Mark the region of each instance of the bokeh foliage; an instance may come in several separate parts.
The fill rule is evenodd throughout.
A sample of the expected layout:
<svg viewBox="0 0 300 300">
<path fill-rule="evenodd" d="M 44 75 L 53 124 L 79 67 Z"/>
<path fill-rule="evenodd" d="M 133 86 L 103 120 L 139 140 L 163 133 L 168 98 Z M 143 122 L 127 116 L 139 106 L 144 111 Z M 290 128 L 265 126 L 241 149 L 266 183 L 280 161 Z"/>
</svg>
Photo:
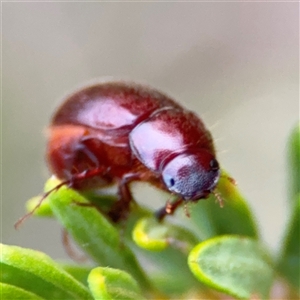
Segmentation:
<svg viewBox="0 0 300 300">
<path fill-rule="evenodd" d="M 268 299 L 273 285 L 284 281 L 286 297 L 299 296 L 300 290 L 300 233 L 300 129 L 297 125 L 289 140 L 289 180 L 290 216 L 280 253 L 277 258 L 272 258 L 260 239 L 255 219 L 246 201 L 236 185 L 229 179 L 229 175 L 223 172 L 217 188 L 225 203 L 224 208 L 220 208 L 212 196 L 206 201 L 201 201 L 190 207 L 191 217 L 180 215 L 168 218 L 162 223 L 157 222 L 152 211 L 140 206 L 134 206 L 124 229 L 124 224 L 112 224 L 104 212 L 116 200 L 114 196 L 110 197 L 79 193 L 65 186 L 50 194 L 35 212 L 35 216 L 56 218 L 93 263 L 88 266 L 59 264 L 46 255 L 37 251 L 8 245 L 1 245 L 1 299 L 190 299 L 223 299 L 224 294 L 240 299 Z M 49 190 L 59 183 L 56 179 L 52 178 L 46 182 L 45 191 Z M 30 212 L 41 197 L 34 197 L 28 201 L 27 208 Z"/>
</svg>

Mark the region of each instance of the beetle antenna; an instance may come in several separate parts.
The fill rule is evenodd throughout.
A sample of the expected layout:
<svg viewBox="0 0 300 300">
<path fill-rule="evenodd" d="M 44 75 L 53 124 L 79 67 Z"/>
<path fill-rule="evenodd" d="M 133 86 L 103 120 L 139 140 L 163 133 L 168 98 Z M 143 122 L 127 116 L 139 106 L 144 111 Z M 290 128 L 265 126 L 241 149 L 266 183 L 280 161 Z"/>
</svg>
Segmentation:
<svg viewBox="0 0 300 300">
<path fill-rule="evenodd" d="M 66 180 L 68 181 L 64 181 L 57 185 L 53 188 L 42 195 L 42 196 L 36 205 L 31 211 L 27 213 L 18 220 L 14 225 L 15 229 L 18 229 L 21 224 L 28 218 L 33 215 L 36 210 L 40 207 L 42 203 L 51 193 L 56 191 L 62 187 L 63 186 L 70 183 L 70 180 Z"/>
<path fill-rule="evenodd" d="M 237 181 L 233 178 L 227 175 L 223 174 L 220 176 L 228 180 L 229 182 L 235 186 L 237 186 Z"/>
<path fill-rule="evenodd" d="M 224 201 L 221 195 L 221 194 L 216 191 L 212 191 L 212 193 L 215 197 L 217 201 L 218 201 L 221 208 L 225 207 L 224 206 Z"/>
</svg>

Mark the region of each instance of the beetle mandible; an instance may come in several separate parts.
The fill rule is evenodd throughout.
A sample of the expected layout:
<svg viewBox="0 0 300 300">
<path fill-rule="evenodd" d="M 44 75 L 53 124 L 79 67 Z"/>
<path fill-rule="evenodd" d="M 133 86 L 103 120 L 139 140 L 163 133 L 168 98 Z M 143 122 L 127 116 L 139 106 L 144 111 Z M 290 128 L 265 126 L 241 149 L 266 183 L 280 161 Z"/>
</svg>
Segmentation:
<svg viewBox="0 0 300 300">
<path fill-rule="evenodd" d="M 117 184 L 119 198 L 108 214 L 111 219 L 116 222 L 128 214 L 132 197 L 129 185 L 134 181 L 148 182 L 158 188 L 177 195 L 177 200 L 172 203 L 168 203 L 157 212 L 157 217 L 160 221 L 168 214 L 173 214 L 177 207 L 182 203 L 204 199 L 213 193 L 220 176 L 220 169 L 215 155 L 215 151 L 211 135 L 199 117 L 156 89 L 143 85 L 130 82 L 112 81 L 91 85 L 77 91 L 66 98 L 54 114 L 48 129 L 48 139 L 46 155 L 49 168 L 53 174 L 71 187 L 80 190 L 99 188 Z"/>
</svg>

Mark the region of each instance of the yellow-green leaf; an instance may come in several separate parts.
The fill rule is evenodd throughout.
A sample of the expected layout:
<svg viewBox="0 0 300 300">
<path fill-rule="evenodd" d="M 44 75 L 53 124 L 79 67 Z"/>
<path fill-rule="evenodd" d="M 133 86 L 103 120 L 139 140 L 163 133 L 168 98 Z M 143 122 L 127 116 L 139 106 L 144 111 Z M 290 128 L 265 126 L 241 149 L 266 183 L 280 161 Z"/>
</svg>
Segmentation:
<svg viewBox="0 0 300 300">
<path fill-rule="evenodd" d="M 250 238 L 234 236 L 224 236 L 222 237 L 216 237 L 205 241 L 197 245 L 191 252 L 188 259 L 188 263 L 191 270 L 197 279 L 210 287 L 231 295 L 241 299 L 248 299 L 252 296 L 257 296 L 262 299 L 267 299 L 273 280 L 273 269 L 270 260 L 258 242 Z"/>
<path fill-rule="evenodd" d="M 107 268 L 103 268 L 99 267 L 92 270 L 88 277 L 88 281 L 90 289 L 95 299 L 116 300 L 142 300 L 144 299 L 138 286 L 136 281 L 127 273 L 123 271 L 117 269 Z"/>
</svg>

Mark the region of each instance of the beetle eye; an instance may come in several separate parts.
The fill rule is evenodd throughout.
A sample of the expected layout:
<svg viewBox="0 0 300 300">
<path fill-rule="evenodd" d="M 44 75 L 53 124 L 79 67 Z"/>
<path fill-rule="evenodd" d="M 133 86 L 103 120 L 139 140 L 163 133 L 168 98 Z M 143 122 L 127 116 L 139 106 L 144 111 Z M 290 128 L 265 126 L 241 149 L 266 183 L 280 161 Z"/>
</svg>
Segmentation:
<svg viewBox="0 0 300 300">
<path fill-rule="evenodd" d="M 210 166 L 212 170 L 218 170 L 219 169 L 219 165 L 216 159 L 212 159 L 210 162 Z"/>
<path fill-rule="evenodd" d="M 170 187 L 174 186 L 175 184 L 175 180 L 172 178 L 170 178 L 169 183 Z"/>
</svg>

